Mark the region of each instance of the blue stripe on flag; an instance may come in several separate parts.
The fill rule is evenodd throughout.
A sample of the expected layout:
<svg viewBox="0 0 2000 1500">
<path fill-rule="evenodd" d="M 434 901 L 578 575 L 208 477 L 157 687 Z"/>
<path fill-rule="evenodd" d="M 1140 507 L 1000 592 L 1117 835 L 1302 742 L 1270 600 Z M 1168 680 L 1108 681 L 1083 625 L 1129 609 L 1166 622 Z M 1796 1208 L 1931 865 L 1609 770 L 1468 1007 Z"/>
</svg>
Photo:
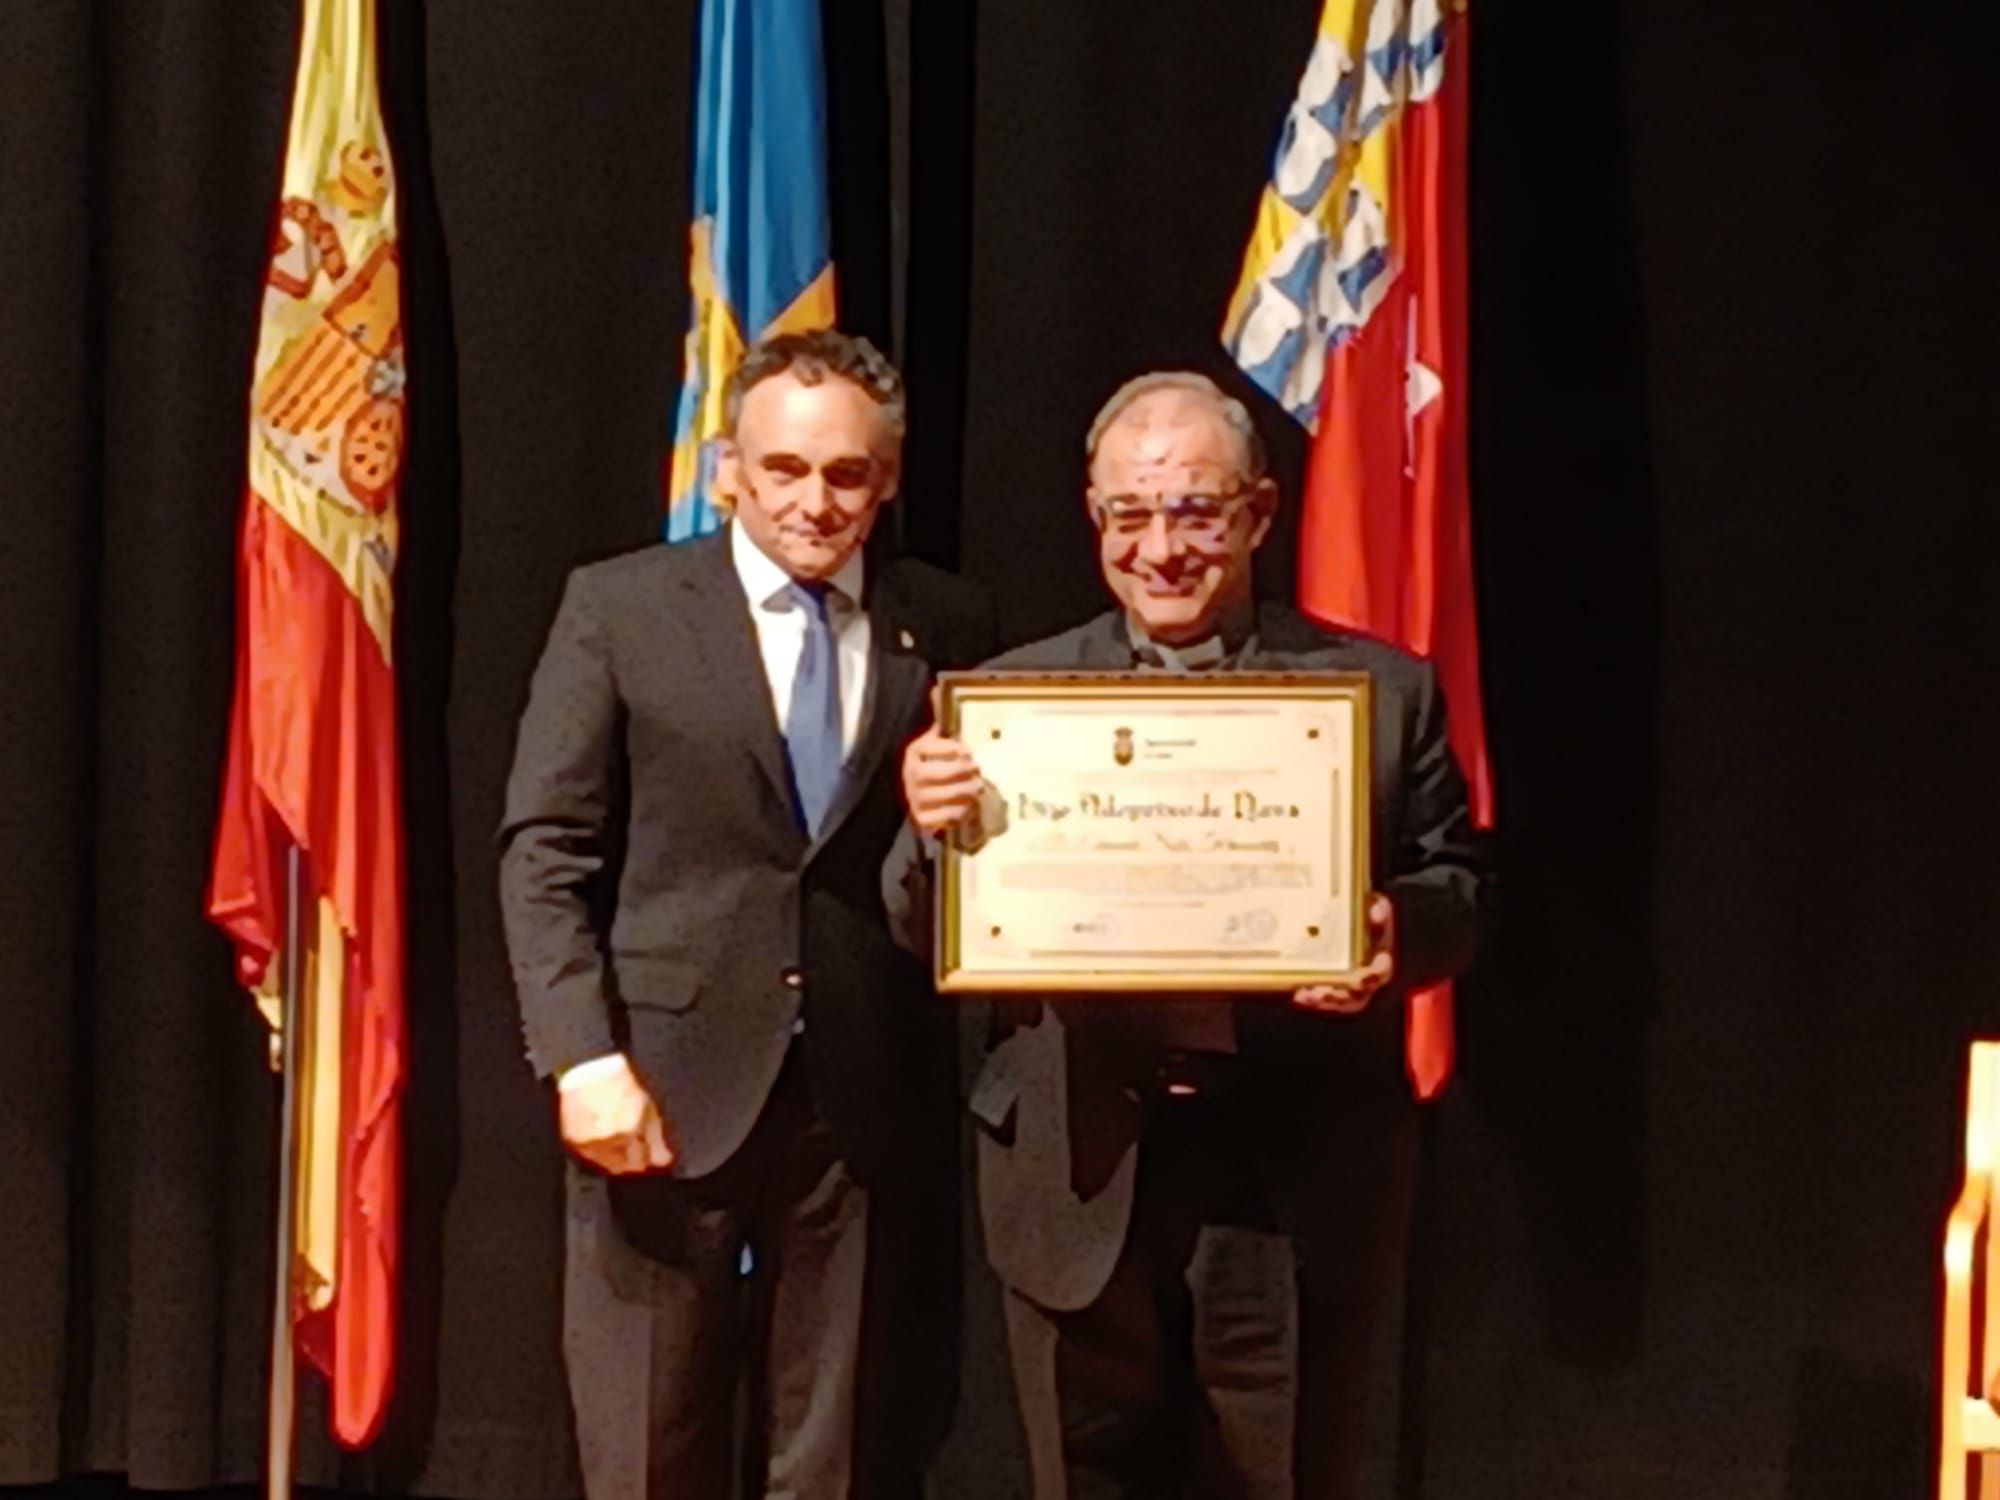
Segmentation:
<svg viewBox="0 0 2000 1500">
<path fill-rule="evenodd" d="M 719 289 L 751 341 L 804 291 L 827 265 L 831 251 L 825 139 L 826 119 L 819 0 L 703 0 L 694 214 L 713 221 Z"/>
<path fill-rule="evenodd" d="M 672 493 L 664 534 L 674 542 L 713 531 L 722 521 L 711 495 L 715 397 L 732 372 L 719 331 L 730 325 L 743 344 L 754 343 L 830 266 L 830 217 L 826 157 L 826 110 L 819 0 L 703 0 L 698 37 L 692 220 L 707 229 L 708 267 L 691 269 L 691 332 L 674 427 L 676 449 L 702 444 L 697 481 Z M 713 302 L 698 291 L 704 279 L 713 287 Z"/>
</svg>

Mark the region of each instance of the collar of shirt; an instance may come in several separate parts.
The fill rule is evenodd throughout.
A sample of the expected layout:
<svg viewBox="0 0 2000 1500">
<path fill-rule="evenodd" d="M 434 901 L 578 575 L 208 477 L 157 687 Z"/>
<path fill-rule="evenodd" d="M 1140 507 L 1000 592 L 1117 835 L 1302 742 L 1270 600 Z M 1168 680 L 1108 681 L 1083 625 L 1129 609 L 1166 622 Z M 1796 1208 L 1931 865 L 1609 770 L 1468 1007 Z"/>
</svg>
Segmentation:
<svg viewBox="0 0 2000 1500">
<path fill-rule="evenodd" d="M 1255 647 L 1255 607 L 1247 603 L 1231 608 L 1218 623 L 1217 629 L 1202 640 L 1176 647 L 1153 641 L 1140 622 L 1128 615 L 1123 621 L 1134 661 L 1144 668 L 1172 671 L 1233 670 Z"/>
<path fill-rule="evenodd" d="M 732 562 L 747 599 L 759 609 L 789 609 L 792 605 L 790 590 L 794 580 L 781 566 L 760 549 L 740 525 L 731 525 L 729 529 Z M 839 597 L 835 607 L 858 607 L 864 583 L 864 563 L 861 550 L 857 548 L 829 582 L 832 591 Z"/>
</svg>

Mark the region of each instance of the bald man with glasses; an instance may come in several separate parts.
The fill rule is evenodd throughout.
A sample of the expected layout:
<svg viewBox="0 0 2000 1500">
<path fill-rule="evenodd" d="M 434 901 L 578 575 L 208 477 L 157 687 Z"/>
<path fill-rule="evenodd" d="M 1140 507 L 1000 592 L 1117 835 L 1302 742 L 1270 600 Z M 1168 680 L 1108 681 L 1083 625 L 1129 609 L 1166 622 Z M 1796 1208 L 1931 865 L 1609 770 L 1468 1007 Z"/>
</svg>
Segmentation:
<svg viewBox="0 0 2000 1500">
<path fill-rule="evenodd" d="M 1248 411 L 1204 376 L 1166 371 L 1132 380 L 1109 400 L 1088 431 L 1088 503 L 1112 610 L 1085 625 L 997 658 L 990 669 L 1164 672 L 1364 671 L 1374 685 L 1372 955 L 1355 980 L 1305 987 L 1290 996 L 1001 1001 L 991 1048 L 972 1098 L 986 1255 L 1003 1284 L 1011 1350 L 1037 1500 L 1095 1500 L 1099 1497 L 1346 1497 L 1358 1482 L 1375 1314 L 1390 1292 L 1405 1243 L 1416 1148 L 1416 1108 L 1402 1068 L 1402 995 L 1467 969 L 1486 877 L 1435 675 L 1426 664 L 1372 639 L 1322 628 L 1252 593 L 1251 558 L 1270 530 L 1278 496 Z M 891 920 L 912 947 L 927 942 L 935 840 L 991 837 L 1000 806 L 968 747 L 932 727 L 906 749 L 901 777 L 912 826 L 884 872 Z"/>
</svg>

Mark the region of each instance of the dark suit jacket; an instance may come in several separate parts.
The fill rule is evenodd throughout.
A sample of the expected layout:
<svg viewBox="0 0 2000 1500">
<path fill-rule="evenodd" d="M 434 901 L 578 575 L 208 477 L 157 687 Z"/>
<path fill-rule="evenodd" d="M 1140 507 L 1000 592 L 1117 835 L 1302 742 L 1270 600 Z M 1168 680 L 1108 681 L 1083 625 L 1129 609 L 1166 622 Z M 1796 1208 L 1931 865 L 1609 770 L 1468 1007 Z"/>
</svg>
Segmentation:
<svg viewBox="0 0 2000 1500">
<path fill-rule="evenodd" d="M 1253 646 L 1236 665 L 1244 670 L 1366 671 L 1374 684 L 1372 856 L 1377 888 L 1393 899 L 1397 914 L 1396 979 L 1358 1019 L 1311 1015 L 1269 995 L 1228 1002 L 1237 1053 L 1234 1088 L 1253 1121 L 1246 1172 L 1256 1172 L 1287 1229 L 1342 1234 L 1341 1214 L 1381 1195 L 1379 1161 L 1386 1133 L 1403 1128 L 1413 1109 L 1402 1060 L 1403 992 L 1462 972 L 1472 962 L 1485 877 L 1482 844 L 1471 823 L 1463 779 L 1446 740 L 1444 708 L 1433 670 L 1407 653 L 1363 636 L 1322 629 L 1286 607 L 1259 605 Z M 980 1187 L 988 1255 L 1002 1279 L 1042 1306 L 1066 1311 L 1089 1305 L 1103 1288 L 1129 1231 L 1146 1084 L 1166 1047 L 1144 1002 L 1095 997 L 1045 1005 L 1004 1002 L 997 1007 L 996 1041 L 972 1098 L 980 1124 Z M 1097 670 L 1127 668 L 1133 660 L 1122 614 L 1117 611 L 989 662 L 988 669 Z M 906 902 L 901 890 L 915 886 L 906 839 L 884 879 L 899 929 L 913 937 L 921 899 Z"/>
<path fill-rule="evenodd" d="M 809 843 L 794 814 L 786 761 L 746 600 L 722 534 L 686 545 L 649 547 L 572 573 L 523 712 L 501 834 L 500 894 L 531 1063 L 543 1077 L 622 1046 L 670 1120 L 682 1177 L 709 1175 L 739 1149 L 761 1110 L 804 1018 L 804 1046 L 814 1097 L 851 1169 L 869 1186 L 897 1176 L 950 1116 L 953 1072 L 949 1016 L 885 928 L 878 873 L 902 819 L 897 786 L 901 746 L 928 722 L 928 665 L 971 660 L 991 643 L 988 622 L 960 583 L 915 563 L 871 569 L 872 654 L 867 706 L 843 787 L 819 840 Z"/>
</svg>

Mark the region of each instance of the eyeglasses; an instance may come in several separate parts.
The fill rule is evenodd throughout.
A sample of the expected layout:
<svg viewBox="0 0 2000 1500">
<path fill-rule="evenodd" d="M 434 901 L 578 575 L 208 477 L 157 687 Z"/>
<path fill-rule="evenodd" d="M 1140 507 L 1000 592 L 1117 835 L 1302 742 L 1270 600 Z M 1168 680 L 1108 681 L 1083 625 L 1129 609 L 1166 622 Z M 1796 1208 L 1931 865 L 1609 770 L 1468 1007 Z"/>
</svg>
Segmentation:
<svg viewBox="0 0 2000 1500">
<path fill-rule="evenodd" d="M 1224 493 L 1155 497 L 1112 495 L 1096 501 L 1093 513 L 1098 529 L 1106 536 L 1122 540 L 1136 540 L 1149 530 L 1156 515 L 1163 518 L 1169 532 L 1190 540 L 1218 541 L 1227 533 L 1249 491 L 1239 488 Z"/>
</svg>

